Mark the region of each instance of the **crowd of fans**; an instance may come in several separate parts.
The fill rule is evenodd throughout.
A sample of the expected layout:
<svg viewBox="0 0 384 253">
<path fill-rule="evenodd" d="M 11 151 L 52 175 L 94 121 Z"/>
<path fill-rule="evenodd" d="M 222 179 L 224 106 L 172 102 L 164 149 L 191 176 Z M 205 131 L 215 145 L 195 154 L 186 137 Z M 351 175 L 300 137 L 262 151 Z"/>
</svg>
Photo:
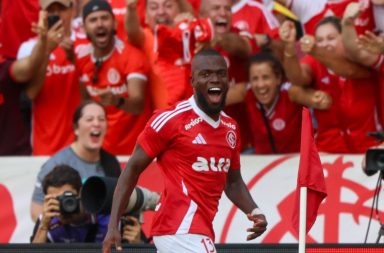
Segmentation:
<svg viewBox="0 0 384 253">
<path fill-rule="evenodd" d="M 0 155 L 53 155 L 64 148 L 76 150 L 80 135 L 97 145 L 103 137 L 103 149 L 114 155 L 130 155 L 137 138 L 154 110 L 165 108 L 191 96 L 190 73 L 191 58 L 202 48 L 212 47 L 224 55 L 229 68 L 230 88 L 227 95 L 225 112 L 240 124 L 242 149 L 244 153 L 273 154 L 298 152 L 300 147 L 301 105 L 312 108 L 316 129 L 316 141 L 319 151 L 331 153 L 364 153 L 368 148 L 381 144 L 367 133 L 380 131 L 384 125 L 384 0 L 378 0 L 174 0 L 2 0 L 1 4 L 0 31 Z M 85 117 L 83 134 L 79 122 L 73 122 L 72 117 L 81 101 L 87 99 L 96 100 L 106 113 L 105 124 Z M 215 90 L 208 92 L 214 98 Z"/>
</svg>

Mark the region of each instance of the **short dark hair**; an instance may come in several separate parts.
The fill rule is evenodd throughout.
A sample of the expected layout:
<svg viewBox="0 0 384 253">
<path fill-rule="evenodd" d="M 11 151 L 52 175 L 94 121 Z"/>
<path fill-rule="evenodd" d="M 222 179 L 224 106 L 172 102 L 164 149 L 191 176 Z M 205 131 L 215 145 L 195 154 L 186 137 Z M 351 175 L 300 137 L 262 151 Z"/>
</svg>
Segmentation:
<svg viewBox="0 0 384 253">
<path fill-rule="evenodd" d="M 222 56 L 222 54 L 216 50 L 212 48 L 205 48 L 201 50 L 194 56 L 195 58 L 201 56 Z"/>
<path fill-rule="evenodd" d="M 72 122 L 73 127 L 75 130 L 78 126 L 78 122 L 83 115 L 83 110 L 87 105 L 91 104 L 95 104 L 100 106 L 103 110 L 106 115 L 105 107 L 104 109 L 103 105 L 98 102 L 94 100 L 86 100 L 82 102 L 81 102 L 77 108 L 76 109 L 73 115 Z"/>
<path fill-rule="evenodd" d="M 285 74 L 284 69 L 280 61 L 270 52 L 266 51 L 263 51 L 259 53 L 251 56 L 249 60 L 249 66 L 248 70 L 254 64 L 268 63 L 271 67 L 276 76 L 280 77 L 283 79 L 285 78 Z"/>
<path fill-rule="evenodd" d="M 43 193 L 47 195 L 47 191 L 48 187 L 60 187 L 66 184 L 70 185 L 79 193 L 82 186 L 82 183 L 81 178 L 77 170 L 67 165 L 62 164 L 54 167 L 53 170 L 48 173 L 44 178 L 42 182 L 42 185 Z"/>
<path fill-rule="evenodd" d="M 316 25 L 315 30 L 316 30 L 321 26 L 326 24 L 330 24 L 335 27 L 338 32 L 340 33 L 342 32 L 341 19 L 335 16 L 328 16 L 319 21 Z"/>
<path fill-rule="evenodd" d="M 194 75 L 194 70 L 195 72 L 196 68 L 200 63 L 196 63 L 197 59 L 201 57 L 220 57 L 224 59 L 223 55 L 221 53 L 214 49 L 210 48 L 205 48 L 201 50 L 193 57 L 191 65 L 192 75 Z"/>
</svg>

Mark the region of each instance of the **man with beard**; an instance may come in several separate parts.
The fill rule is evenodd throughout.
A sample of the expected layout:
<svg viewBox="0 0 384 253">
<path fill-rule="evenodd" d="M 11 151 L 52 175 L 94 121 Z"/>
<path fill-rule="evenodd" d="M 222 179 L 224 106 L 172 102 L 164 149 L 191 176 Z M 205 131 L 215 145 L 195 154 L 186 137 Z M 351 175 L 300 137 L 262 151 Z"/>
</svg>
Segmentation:
<svg viewBox="0 0 384 253">
<path fill-rule="evenodd" d="M 116 155 L 129 155 L 132 151 L 137 137 L 144 127 L 151 114 L 151 109 L 146 98 L 146 86 L 149 67 L 144 54 L 134 47 L 114 36 L 116 24 L 112 9 L 108 2 L 99 0 L 91 0 L 83 7 L 83 18 L 84 28 L 90 43 L 77 47 L 77 68 L 80 74 L 80 81 L 87 91 L 82 95 L 90 97 L 104 105 L 107 112 L 108 132 L 105 138 L 104 147 L 107 151 Z"/>
<path fill-rule="evenodd" d="M 216 252 L 214 245 L 214 234 L 212 222 L 217 210 L 219 200 L 224 190 L 229 199 L 246 214 L 253 226 L 246 230 L 252 234 L 248 234 L 247 240 L 251 240 L 261 235 L 266 229 L 267 224 L 266 219 L 252 198 L 240 174 L 239 130 L 236 122 L 221 111 L 224 107 L 226 94 L 228 90 L 228 71 L 224 56 L 212 49 L 204 49 L 195 56 L 192 62 L 192 72 L 191 81 L 194 92 L 192 97 L 167 110 L 160 111 L 154 115 L 138 138 L 137 144 L 124 172 L 120 177 L 115 191 L 108 231 L 103 244 L 103 253 L 110 253 L 112 244 L 121 251 L 120 235 L 118 228 L 118 221 L 124 210 L 140 175 L 155 157 L 159 167 L 163 172 L 165 183 L 165 188 L 159 202 L 151 230 L 154 242 L 159 252 Z"/>
</svg>

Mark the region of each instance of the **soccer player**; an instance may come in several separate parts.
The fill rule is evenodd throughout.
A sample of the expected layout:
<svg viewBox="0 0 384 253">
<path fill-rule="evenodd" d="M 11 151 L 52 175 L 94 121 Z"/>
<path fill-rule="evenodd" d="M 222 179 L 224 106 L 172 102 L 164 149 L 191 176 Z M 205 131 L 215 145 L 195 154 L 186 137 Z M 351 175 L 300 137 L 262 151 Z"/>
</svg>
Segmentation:
<svg viewBox="0 0 384 253">
<path fill-rule="evenodd" d="M 117 228 L 119 218 L 122 214 L 128 202 L 131 193 L 142 171 L 156 158 L 159 166 L 163 173 L 165 182 L 165 188 L 159 202 L 157 210 L 152 225 L 152 233 L 158 252 L 216 252 L 214 245 L 214 235 L 212 223 L 218 207 L 218 202 L 223 191 L 233 203 L 241 209 L 253 223 L 252 227 L 246 230 L 252 234 L 248 234 L 247 240 L 251 240 L 259 236 L 266 230 L 267 220 L 253 200 L 240 174 L 239 133 L 237 123 L 221 111 L 224 107 L 226 94 L 228 90 L 228 72 L 226 63 L 223 56 L 215 50 L 209 49 L 204 49 L 195 56 L 192 62 L 192 74 L 191 79 L 194 95 L 189 99 L 179 103 L 171 109 L 161 111 L 153 116 L 139 137 L 134 151 L 128 162 L 127 167 L 119 179 L 115 192 L 108 232 L 103 243 L 103 253 L 109 253 L 112 244 L 116 244 L 117 249 L 121 251 L 120 234 Z"/>
</svg>

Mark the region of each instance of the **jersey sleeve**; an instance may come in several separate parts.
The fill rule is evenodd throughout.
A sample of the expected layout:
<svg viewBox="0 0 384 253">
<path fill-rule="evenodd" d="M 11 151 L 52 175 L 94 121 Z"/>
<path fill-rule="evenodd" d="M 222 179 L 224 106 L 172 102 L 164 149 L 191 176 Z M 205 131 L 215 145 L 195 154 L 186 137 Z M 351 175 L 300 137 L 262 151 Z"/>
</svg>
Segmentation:
<svg viewBox="0 0 384 253">
<path fill-rule="evenodd" d="M 141 80 L 147 81 L 149 76 L 150 66 L 148 61 L 144 53 L 138 49 L 132 46 L 129 46 L 129 48 L 126 52 L 127 58 L 128 60 L 126 61 L 125 72 L 127 80 L 134 78 L 143 79 Z"/>
<path fill-rule="evenodd" d="M 36 40 L 30 40 L 21 44 L 21 45 L 18 51 L 17 55 L 17 59 L 21 59 L 27 57 L 31 55 L 33 49 L 37 42 Z"/>
<path fill-rule="evenodd" d="M 162 113 L 157 113 L 151 118 L 142 132 L 139 136 L 137 142 L 149 157 L 154 158 L 160 154 L 169 144 L 172 138 L 172 133 L 177 131 L 173 131 L 172 120 L 168 121 L 164 124 L 164 118 L 166 118 L 169 112 L 164 112 Z"/>
</svg>

